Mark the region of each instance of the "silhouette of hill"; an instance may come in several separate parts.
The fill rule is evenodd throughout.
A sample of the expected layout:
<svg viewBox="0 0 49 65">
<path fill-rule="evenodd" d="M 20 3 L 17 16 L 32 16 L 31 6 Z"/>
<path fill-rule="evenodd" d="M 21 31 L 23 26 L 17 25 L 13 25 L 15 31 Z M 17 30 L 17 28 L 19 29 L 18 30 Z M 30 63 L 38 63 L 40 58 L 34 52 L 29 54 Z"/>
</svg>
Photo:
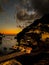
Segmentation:
<svg viewBox="0 0 49 65">
<path fill-rule="evenodd" d="M 32 47 L 36 46 L 37 45 L 33 45 L 37 42 L 38 47 L 46 47 L 45 43 L 46 45 L 45 41 L 46 43 L 46 39 L 49 39 L 49 14 L 45 14 L 42 18 L 36 20 L 30 25 L 25 28 L 18 34 L 17 35 L 15 38 L 16 38 L 19 44 L 19 45 L 24 43 L 25 44 L 27 45 L 28 43 L 30 46 L 30 43 Z M 45 37 L 42 36 L 46 35 L 45 36 Z"/>
</svg>

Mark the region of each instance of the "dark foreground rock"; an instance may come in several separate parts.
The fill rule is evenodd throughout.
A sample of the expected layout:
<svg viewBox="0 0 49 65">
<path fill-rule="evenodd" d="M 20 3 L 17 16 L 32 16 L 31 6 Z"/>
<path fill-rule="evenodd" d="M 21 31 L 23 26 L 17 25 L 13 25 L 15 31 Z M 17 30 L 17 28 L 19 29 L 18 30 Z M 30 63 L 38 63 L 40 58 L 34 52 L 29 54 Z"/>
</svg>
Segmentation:
<svg viewBox="0 0 49 65">
<path fill-rule="evenodd" d="M 16 60 L 17 60 L 21 63 L 23 64 L 21 65 L 49 65 L 49 54 L 45 53 L 41 53 L 41 54 L 35 56 L 29 55 L 24 55 L 16 58 Z"/>
</svg>

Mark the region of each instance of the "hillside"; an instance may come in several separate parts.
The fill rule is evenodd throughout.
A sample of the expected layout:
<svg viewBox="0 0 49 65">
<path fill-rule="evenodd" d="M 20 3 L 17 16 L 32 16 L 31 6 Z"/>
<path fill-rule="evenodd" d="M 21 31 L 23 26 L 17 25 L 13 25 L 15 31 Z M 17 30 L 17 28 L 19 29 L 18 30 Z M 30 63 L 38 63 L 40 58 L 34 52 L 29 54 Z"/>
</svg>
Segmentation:
<svg viewBox="0 0 49 65">
<path fill-rule="evenodd" d="M 45 14 L 41 19 L 38 19 L 34 21 L 35 22 L 25 28 L 18 34 L 17 35 L 15 38 L 16 38 L 20 46 L 20 44 L 26 44 L 27 45 L 28 44 L 32 46 L 33 47 L 37 45 L 40 49 L 40 47 L 44 47 L 48 46 L 49 48 L 49 43 L 48 45 L 49 41 L 49 14 Z"/>
</svg>

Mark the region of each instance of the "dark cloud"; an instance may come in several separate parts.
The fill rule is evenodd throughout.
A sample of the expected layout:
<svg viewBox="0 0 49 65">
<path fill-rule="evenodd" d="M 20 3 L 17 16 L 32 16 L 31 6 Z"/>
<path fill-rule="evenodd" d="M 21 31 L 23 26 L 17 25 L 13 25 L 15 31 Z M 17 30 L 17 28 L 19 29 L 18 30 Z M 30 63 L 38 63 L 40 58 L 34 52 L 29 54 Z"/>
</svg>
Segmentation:
<svg viewBox="0 0 49 65">
<path fill-rule="evenodd" d="M 49 13 L 49 0 L 32 0 L 32 5 L 36 11 L 37 11 L 43 14 Z"/>
<path fill-rule="evenodd" d="M 35 14 L 29 14 L 28 11 L 24 10 L 22 10 L 18 12 L 17 15 L 17 19 L 20 20 L 33 20 L 35 16 Z"/>
<path fill-rule="evenodd" d="M 29 21 L 37 19 L 41 17 L 42 16 L 36 13 L 34 14 L 30 14 L 30 15 L 27 13 L 21 14 L 23 13 L 18 12 L 20 13 L 17 13 L 17 16 L 16 16 L 18 20 L 23 21 L 29 20 L 27 21 L 31 20 Z"/>
<path fill-rule="evenodd" d="M 9 2 L 9 0 L 3 0 L 3 1 L 5 4 Z"/>
<path fill-rule="evenodd" d="M 4 11 L 1 5 L 0 6 L 0 13 Z"/>
<path fill-rule="evenodd" d="M 22 8 L 29 10 L 27 11 L 33 10 L 32 3 L 31 5 L 31 0 L 17 0 L 19 1 L 16 0 L 17 2 L 16 6 L 18 4 L 19 7 Z"/>
<path fill-rule="evenodd" d="M 25 8 L 27 8 L 27 10 L 32 10 L 33 8 L 32 7 L 31 0 L 21 0 L 21 5 Z"/>
</svg>

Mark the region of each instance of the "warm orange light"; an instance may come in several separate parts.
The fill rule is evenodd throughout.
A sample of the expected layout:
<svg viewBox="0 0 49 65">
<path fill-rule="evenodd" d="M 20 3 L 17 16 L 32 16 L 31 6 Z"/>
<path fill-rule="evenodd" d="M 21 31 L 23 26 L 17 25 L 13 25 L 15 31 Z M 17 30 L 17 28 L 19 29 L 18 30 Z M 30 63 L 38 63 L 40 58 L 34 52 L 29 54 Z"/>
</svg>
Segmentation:
<svg viewBox="0 0 49 65">
<path fill-rule="evenodd" d="M 0 32 L 6 34 L 17 34 L 21 31 L 23 30 L 20 28 L 16 28 L 18 29 L 13 29 L 1 30 Z"/>
<path fill-rule="evenodd" d="M 42 36 L 42 40 L 46 40 L 44 39 L 49 38 L 49 33 L 43 33 Z"/>
</svg>

